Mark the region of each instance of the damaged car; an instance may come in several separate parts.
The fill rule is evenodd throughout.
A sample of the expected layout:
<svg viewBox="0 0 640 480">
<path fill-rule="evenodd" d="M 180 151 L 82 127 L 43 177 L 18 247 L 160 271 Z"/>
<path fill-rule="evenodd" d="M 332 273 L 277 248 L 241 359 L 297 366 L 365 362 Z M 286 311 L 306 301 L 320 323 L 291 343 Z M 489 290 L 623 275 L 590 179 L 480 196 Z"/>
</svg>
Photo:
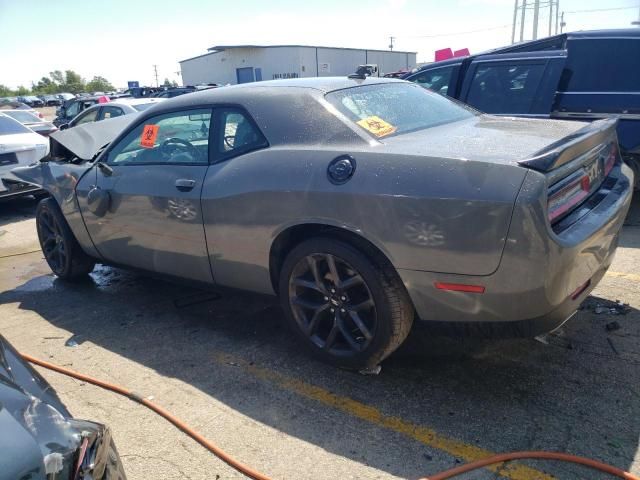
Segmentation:
<svg viewBox="0 0 640 480">
<path fill-rule="evenodd" d="M 97 263 L 129 267 L 211 287 L 230 287 L 279 296 L 287 321 L 301 342 L 322 359 L 347 369 L 374 367 L 403 343 L 415 320 L 490 336 L 534 336 L 557 328 L 569 319 L 608 269 L 617 246 L 618 235 L 631 201 L 633 173 L 620 159 L 615 119 L 588 123 L 488 116 L 406 81 L 354 75 L 349 78 L 307 78 L 245 84 L 180 96 L 143 111 L 120 131 L 113 119 L 52 134 L 52 155 L 37 165 L 12 171 L 17 178 L 43 186 L 52 195 L 37 208 L 37 230 L 45 258 L 56 276 L 69 280 L 89 274 Z"/>
<path fill-rule="evenodd" d="M 38 372 L 23 360 L 18 352 L 0 334 L 0 452 L 0 480 L 28 479 L 33 480 L 58 479 L 91 480 L 125 480 L 126 477 L 109 429 L 101 424 L 89 421 L 74 419 L 54 390 Z"/>
</svg>

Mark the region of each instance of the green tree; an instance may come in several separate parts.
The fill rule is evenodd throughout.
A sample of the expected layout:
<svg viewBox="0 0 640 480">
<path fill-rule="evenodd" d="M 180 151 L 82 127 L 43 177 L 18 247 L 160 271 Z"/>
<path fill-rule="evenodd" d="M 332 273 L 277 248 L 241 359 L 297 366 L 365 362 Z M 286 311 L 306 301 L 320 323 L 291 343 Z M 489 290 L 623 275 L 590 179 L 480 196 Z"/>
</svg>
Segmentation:
<svg viewBox="0 0 640 480">
<path fill-rule="evenodd" d="M 52 82 L 61 85 L 65 83 L 65 79 L 63 74 L 59 69 L 49 73 Z"/>
<path fill-rule="evenodd" d="M 172 85 L 170 81 L 166 76 L 162 85 L 165 87 L 171 87 Z"/>
<path fill-rule="evenodd" d="M 0 84 L 0 97 L 4 97 L 13 96 L 14 94 L 13 90 L 12 90 L 8 87 L 4 85 Z"/>
<path fill-rule="evenodd" d="M 60 87 L 55 83 L 48 77 L 43 76 L 36 84 L 32 84 L 32 89 L 34 93 L 43 94 L 49 94 L 58 93 Z"/>
<path fill-rule="evenodd" d="M 31 93 L 29 89 L 28 89 L 22 85 L 20 85 L 17 89 L 15 93 L 19 96 L 29 95 Z"/>
<path fill-rule="evenodd" d="M 115 87 L 105 78 L 101 76 L 94 76 L 93 79 L 86 84 L 86 90 L 92 92 L 99 91 L 106 92 L 115 90 Z"/>
<path fill-rule="evenodd" d="M 64 90 L 74 94 L 77 93 L 85 91 L 85 81 L 80 75 L 75 72 L 71 70 L 65 70 L 65 80 L 63 86 Z"/>
<path fill-rule="evenodd" d="M 175 81 L 172 81 L 171 86 L 173 87 L 177 87 L 179 86 L 177 81 L 173 80 Z"/>
</svg>

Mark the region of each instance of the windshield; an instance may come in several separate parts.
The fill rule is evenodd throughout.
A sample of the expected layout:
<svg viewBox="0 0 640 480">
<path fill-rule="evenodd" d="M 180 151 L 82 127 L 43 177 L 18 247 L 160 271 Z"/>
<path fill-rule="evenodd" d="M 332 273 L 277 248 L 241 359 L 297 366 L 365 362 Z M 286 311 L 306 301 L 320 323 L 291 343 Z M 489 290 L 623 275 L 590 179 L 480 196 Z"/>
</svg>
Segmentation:
<svg viewBox="0 0 640 480">
<path fill-rule="evenodd" d="M 43 121 L 35 115 L 27 111 L 13 110 L 9 111 L 2 112 L 6 115 L 24 124 L 33 123 L 39 123 Z"/>
<path fill-rule="evenodd" d="M 5 135 L 27 133 L 33 132 L 15 120 L 3 115 L 0 115 L 0 135 Z"/>
<path fill-rule="evenodd" d="M 157 103 L 153 102 L 151 103 L 137 104 L 131 106 L 138 111 L 143 111 L 156 104 Z"/>
<path fill-rule="evenodd" d="M 475 111 L 452 101 L 447 98 L 415 85 L 403 83 L 388 83 L 355 87 L 331 92 L 325 98 L 342 113 L 373 136 L 378 138 L 401 134 L 432 127 L 465 119 L 476 115 Z"/>
</svg>

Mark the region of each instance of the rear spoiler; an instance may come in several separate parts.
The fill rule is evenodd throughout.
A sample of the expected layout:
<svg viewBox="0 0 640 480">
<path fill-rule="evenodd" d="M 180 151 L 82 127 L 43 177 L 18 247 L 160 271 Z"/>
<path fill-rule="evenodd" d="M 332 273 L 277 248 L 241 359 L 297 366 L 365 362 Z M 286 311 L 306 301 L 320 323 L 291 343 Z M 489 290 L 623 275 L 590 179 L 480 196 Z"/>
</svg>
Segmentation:
<svg viewBox="0 0 640 480">
<path fill-rule="evenodd" d="M 534 154 L 530 158 L 522 160 L 518 162 L 522 166 L 546 173 L 563 165 L 589 151 L 595 147 L 608 141 L 615 137 L 615 133 L 618 122 L 617 118 L 594 121 L 591 123 L 571 134 L 551 144 Z"/>
</svg>

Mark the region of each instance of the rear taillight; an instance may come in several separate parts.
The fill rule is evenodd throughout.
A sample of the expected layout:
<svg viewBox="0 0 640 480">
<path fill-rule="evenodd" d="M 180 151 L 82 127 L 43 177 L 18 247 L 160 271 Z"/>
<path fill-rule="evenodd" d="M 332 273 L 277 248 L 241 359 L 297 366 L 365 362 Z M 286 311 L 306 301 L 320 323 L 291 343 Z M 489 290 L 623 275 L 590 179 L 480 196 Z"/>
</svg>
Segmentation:
<svg viewBox="0 0 640 480">
<path fill-rule="evenodd" d="M 618 155 L 618 149 L 616 143 L 611 143 L 608 154 L 604 162 L 604 176 L 607 177 L 615 165 Z"/>
<path fill-rule="evenodd" d="M 585 199 L 589 195 L 591 187 L 590 182 L 590 178 L 585 170 L 581 169 L 550 188 L 548 198 L 548 217 L 550 222 L 553 223 L 574 207 Z"/>
</svg>

